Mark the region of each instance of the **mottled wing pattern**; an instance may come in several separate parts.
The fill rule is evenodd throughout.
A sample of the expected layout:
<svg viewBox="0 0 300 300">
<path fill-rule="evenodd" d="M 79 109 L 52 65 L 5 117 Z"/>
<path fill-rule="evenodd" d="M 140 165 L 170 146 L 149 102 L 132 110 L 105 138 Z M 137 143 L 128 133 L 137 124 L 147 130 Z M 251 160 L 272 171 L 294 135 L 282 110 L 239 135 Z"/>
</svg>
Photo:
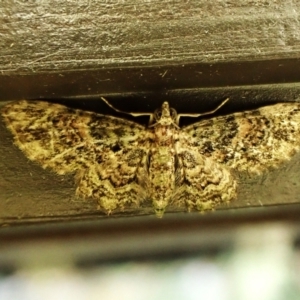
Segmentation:
<svg viewBox="0 0 300 300">
<path fill-rule="evenodd" d="M 147 137 L 145 133 L 145 127 L 127 120 L 69 108 L 61 105 L 39 101 L 28 101 L 24 100 L 6 105 L 1 112 L 7 126 L 13 134 L 16 145 L 32 160 L 38 162 L 45 168 L 51 168 L 59 174 L 64 174 L 77 171 L 76 177 L 78 186 L 77 193 L 82 196 L 96 198 L 102 208 L 109 212 L 117 207 L 121 207 L 129 201 L 138 203 L 147 197 L 143 188 L 146 183 L 143 164 L 145 155 L 147 151 Z"/>
<path fill-rule="evenodd" d="M 180 130 L 175 123 L 176 111 L 170 108 L 168 103 L 164 102 L 159 114 L 153 114 L 157 122 L 148 128 L 127 120 L 80 110 L 71 109 L 58 104 L 26 100 L 4 106 L 1 112 L 8 128 L 12 131 L 16 145 L 32 160 L 38 162 L 45 168 L 50 167 L 60 175 L 76 171 L 77 194 L 84 197 L 94 197 L 102 209 L 109 213 L 116 209 L 120 209 L 133 204 L 138 205 L 142 201 L 151 197 L 153 206 L 157 208 L 157 216 L 161 217 L 166 206 L 171 202 L 176 207 L 185 207 L 189 210 L 209 210 L 221 203 L 228 202 L 236 197 L 237 184 L 231 173 L 230 168 L 240 171 L 245 171 L 258 174 L 270 167 L 275 167 L 280 163 L 290 158 L 300 147 L 300 103 L 288 103 L 272 105 L 255 110 L 216 117 L 195 123 Z"/>
<path fill-rule="evenodd" d="M 216 117 L 198 122 L 183 128 L 182 131 L 190 136 L 188 143 L 191 147 L 196 147 L 201 154 L 238 171 L 245 171 L 258 174 L 270 167 L 275 167 L 280 163 L 291 158 L 292 155 L 299 150 L 300 142 L 300 103 L 282 103 L 260 108 L 260 109 Z"/>
<path fill-rule="evenodd" d="M 178 165 L 177 178 L 177 186 L 172 203 L 176 203 L 176 206 L 186 206 L 189 211 L 194 210 L 204 211 L 213 209 L 218 205 L 222 203 L 227 203 L 236 197 L 237 184 L 233 177 L 227 168 L 211 159 L 200 154 L 197 147 L 189 147 L 185 146 L 189 136 L 182 133 L 179 140 L 178 153 Z"/>
</svg>

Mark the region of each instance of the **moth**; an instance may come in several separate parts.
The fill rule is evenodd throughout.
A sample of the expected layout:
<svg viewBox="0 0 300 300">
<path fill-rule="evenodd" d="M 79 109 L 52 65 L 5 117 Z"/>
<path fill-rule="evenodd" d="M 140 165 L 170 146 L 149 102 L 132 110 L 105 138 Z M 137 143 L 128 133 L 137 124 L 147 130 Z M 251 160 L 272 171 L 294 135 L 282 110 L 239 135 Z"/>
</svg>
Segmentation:
<svg viewBox="0 0 300 300">
<path fill-rule="evenodd" d="M 126 119 L 66 107 L 62 105 L 39 101 L 28 101 L 24 100 L 6 105 L 1 112 L 6 125 L 13 135 L 15 143 L 30 160 L 38 162 L 44 168 L 49 168 L 61 175 L 75 173 L 76 195 L 85 198 L 91 197 L 97 200 L 100 208 L 108 214 L 131 207 L 137 207 L 145 201 L 151 201 L 156 216 L 161 218 L 170 203 L 174 207 L 184 208 L 188 211 L 196 210 L 200 211 L 211 210 L 221 203 L 228 203 L 237 197 L 237 182 L 232 171 L 246 171 L 251 174 L 258 174 L 271 167 L 276 167 L 282 162 L 288 160 L 300 149 L 300 103 L 282 103 L 268 106 L 253 110 L 205 119 L 188 126 L 179 128 L 179 118 L 192 115 L 179 114 L 166 102 L 150 116 L 150 126 L 144 126 Z M 225 105 L 226 99 L 220 106 Z M 104 98 L 103 100 L 112 107 Z"/>
</svg>

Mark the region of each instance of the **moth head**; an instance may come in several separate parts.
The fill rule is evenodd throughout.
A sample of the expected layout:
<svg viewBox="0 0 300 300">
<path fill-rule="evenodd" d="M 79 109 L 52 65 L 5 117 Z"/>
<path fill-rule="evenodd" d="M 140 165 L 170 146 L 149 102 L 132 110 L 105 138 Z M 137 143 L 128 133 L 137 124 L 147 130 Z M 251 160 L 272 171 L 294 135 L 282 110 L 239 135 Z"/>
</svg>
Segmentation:
<svg viewBox="0 0 300 300">
<path fill-rule="evenodd" d="M 154 113 L 154 118 L 156 122 L 161 124 L 164 125 L 168 125 L 174 123 L 176 123 L 177 113 L 175 109 L 171 108 L 170 109 L 169 103 L 165 101 L 166 102 L 163 102 L 161 109 L 157 109 Z"/>
</svg>

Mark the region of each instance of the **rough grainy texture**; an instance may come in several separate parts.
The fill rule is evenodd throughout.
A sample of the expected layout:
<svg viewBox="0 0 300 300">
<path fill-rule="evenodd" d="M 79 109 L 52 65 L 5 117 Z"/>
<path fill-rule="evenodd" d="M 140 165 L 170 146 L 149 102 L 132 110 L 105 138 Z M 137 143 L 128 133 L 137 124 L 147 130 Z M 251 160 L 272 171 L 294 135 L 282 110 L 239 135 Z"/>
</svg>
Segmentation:
<svg viewBox="0 0 300 300">
<path fill-rule="evenodd" d="M 100 207 L 108 213 L 127 207 L 138 206 L 145 201 L 151 201 L 158 217 L 162 216 L 166 207 L 170 204 L 176 207 L 185 207 L 189 210 L 210 210 L 220 203 L 232 201 L 236 196 L 237 183 L 230 169 L 258 174 L 270 167 L 277 167 L 279 163 L 290 159 L 300 147 L 300 104 L 296 103 L 279 104 L 241 113 L 237 113 L 201 121 L 180 129 L 177 124 L 181 116 L 165 102 L 152 116 L 155 122 L 147 128 L 127 120 L 80 110 L 71 109 L 61 105 L 42 102 L 22 101 L 6 105 L 1 111 L 7 125 L 14 135 L 16 143 L 31 160 L 38 161 L 45 168 L 50 167 L 60 175 L 76 171 L 77 194 L 87 198 L 92 197 L 97 199 Z"/>
<path fill-rule="evenodd" d="M 175 91 L 208 87 L 231 87 L 243 85 L 269 84 L 300 81 L 299 39 L 299 28 L 298 24 L 300 7 L 299 2 L 280 0 L 275 1 L 247 0 L 216 1 L 196 0 L 187 1 L 177 0 L 147 1 L 139 0 L 117 1 L 56 0 L 30 1 L 20 0 L 16 1 L 2 0 L 0 7 L 0 100 L 41 99 L 56 99 L 92 95 L 104 95 L 151 92 Z M 276 101 L 291 101 L 295 95 L 276 95 Z M 211 93 L 207 98 L 199 96 L 200 100 L 212 99 Z M 252 96 L 243 99 L 258 99 Z M 264 98 L 260 93 L 257 97 Z"/>
<path fill-rule="evenodd" d="M 54 0 L 32 1 L 21 1 L 2 0 L 0 8 L 1 42 L 0 47 L 0 70 L 11 73 L 18 72 L 30 73 L 43 70 L 47 71 L 94 68 L 106 65 L 133 64 L 138 65 L 142 63 L 161 64 L 181 62 L 210 62 L 236 60 L 270 59 L 278 55 L 290 58 L 299 56 L 299 27 L 298 22 L 300 7 L 299 2 L 282 0 L 272 1 L 248 0 L 217 1 L 195 0 L 188 1 L 176 0 L 152 1 L 134 0 L 126 1 Z"/>
</svg>

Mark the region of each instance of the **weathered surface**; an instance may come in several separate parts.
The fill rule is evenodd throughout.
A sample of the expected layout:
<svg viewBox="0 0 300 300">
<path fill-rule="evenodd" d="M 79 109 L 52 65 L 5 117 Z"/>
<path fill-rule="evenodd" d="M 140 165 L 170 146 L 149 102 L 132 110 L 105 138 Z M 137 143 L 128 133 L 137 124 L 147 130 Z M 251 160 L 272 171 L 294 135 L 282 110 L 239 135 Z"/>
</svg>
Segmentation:
<svg viewBox="0 0 300 300">
<path fill-rule="evenodd" d="M 259 59 L 271 59 L 281 53 L 281 58 L 295 58 L 299 56 L 300 37 L 298 20 L 300 9 L 300 4 L 296 1 L 240 1 L 242 0 L 208 2 L 204 0 L 180 1 L 143 1 L 137 0 L 125 1 L 92 1 L 88 0 L 70 1 L 57 0 L 29 1 L 17 1 L 3 0 L 0 7 L 1 41 L 1 52 L 0 69 L 4 72 L 10 74 L 30 73 L 44 71 L 50 72 L 66 70 L 103 68 L 103 66 L 138 65 L 145 64 L 154 65 L 195 62 L 241 61 Z"/>
<path fill-rule="evenodd" d="M 298 24 L 300 5 L 297 1 L 244 1 L 240 0 L 207 2 L 206 0 L 180 1 L 95 1 L 85 0 L 75 1 L 51 0 L 35 1 L 17 1 L 3 0 L 0 7 L 0 24 L 1 28 L 0 51 L 0 99 L 7 100 L 47 98 L 55 98 L 70 96 L 153 91 L 219 86 L 288 82 L 300 80 L 299 70 L 300 41 Z"/>
</svg>

